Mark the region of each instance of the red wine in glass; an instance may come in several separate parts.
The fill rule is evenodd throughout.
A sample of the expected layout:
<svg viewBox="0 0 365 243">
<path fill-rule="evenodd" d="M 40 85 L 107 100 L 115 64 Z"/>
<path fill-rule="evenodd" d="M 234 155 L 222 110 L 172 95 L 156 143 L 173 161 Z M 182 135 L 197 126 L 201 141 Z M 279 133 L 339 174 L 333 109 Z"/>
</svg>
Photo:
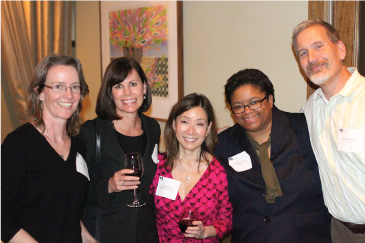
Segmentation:
<svg viewBox="0 0 365 243">
<path fill-rule="evenodd" d="M 125 153 L 124 164 L 126 169 L 132 169 L 133 173 L 128 175 L 133 176 L 142 177 L 144 171 L 143 162 L 142 158 L 140 153 L 127 153 L 126 155 Z M 138 190 L 134 189 L 134 199 L 133 201 L 128 203 L 127 206 L 130 207 L 141 207 L 145 205 L 147 203 L 142 199 L 138 199 L 137 195 L 137 191 Z"/>
<path fill-rule="evenodd" d="M 187 227 L 193 226 L 192 223 L 192 222 L 196 220 L 196 218 L 194 210 L 190 207 L 184 207 L 179 217 L 179 227 L 183 235 L 187 229 Z M 187 238 L 185 236 L 185 242 L 187 242 Z"/>
<path fill-rule="evenodd" d="M 179 227 L 182 233 L 186 233 L 185 232 L 187 229 L 187 227 L 192 226 L 193 226 L 192 223 L 195 220 L 187 218 L 182 218 L 184 219 L 180 219 L 179 222 Z"/>
<path fill-rule="evenodd" d="M 133 173 L 129 174 L 126 175 L 133 176 L 142 177 L 142 170 L 139 169 L 139 168 L 134 168 L 133 171 Z"/>
</svg>

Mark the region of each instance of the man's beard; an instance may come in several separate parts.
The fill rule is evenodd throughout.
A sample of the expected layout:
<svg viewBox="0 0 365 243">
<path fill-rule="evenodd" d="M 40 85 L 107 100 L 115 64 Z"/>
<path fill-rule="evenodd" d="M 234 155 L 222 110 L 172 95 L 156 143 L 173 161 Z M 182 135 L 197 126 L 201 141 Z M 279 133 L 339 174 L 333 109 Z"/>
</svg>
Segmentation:
<svg viewBox="0 0 365 243">
<path fill-rule="evenodd" d="M 307 68 L 308 77 L 311 81 L 312 82 L 318 86 L 322 85 L 325 82 L 330 78 L 329 69 L 329 65 L 327 61 L 318 61 L 314 63 L 310 63 Z M 324 66 L 322 66 L 320 70 L 316 71 L 313 72 L 312 69 L 313 68 L 317 66 L 323 65 L 324 64 Z"/>
</svg>

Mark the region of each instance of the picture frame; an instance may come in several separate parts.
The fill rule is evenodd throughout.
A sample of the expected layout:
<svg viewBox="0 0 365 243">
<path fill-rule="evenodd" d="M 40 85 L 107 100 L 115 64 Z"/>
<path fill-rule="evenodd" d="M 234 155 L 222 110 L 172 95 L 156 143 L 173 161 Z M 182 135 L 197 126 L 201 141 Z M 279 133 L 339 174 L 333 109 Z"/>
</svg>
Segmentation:
<svg viewBox="0 0 365 243">
<path fill-rule="evenodd" d="M 152 104 L 149 110 L 145 114 L 160 121 L 167 121 L 171 109 L 174 104 L 183 97 L 183 36 L 182 13 L 182 1 L 100 1 L 101 43 L 102 71 L 103 75 L 112 58 L 123 56 L 132 56 L 140 63 L 146 74 L 152 93 Z M 140 34 L 147 29 L 152 32 L 142 38 Z M 143 29 L 143 23 L 147 23 Z M 149 28 L 153 25 L 155 28 Z M 140 28 L 137 31 L 136 26 Z"/>
</svg>

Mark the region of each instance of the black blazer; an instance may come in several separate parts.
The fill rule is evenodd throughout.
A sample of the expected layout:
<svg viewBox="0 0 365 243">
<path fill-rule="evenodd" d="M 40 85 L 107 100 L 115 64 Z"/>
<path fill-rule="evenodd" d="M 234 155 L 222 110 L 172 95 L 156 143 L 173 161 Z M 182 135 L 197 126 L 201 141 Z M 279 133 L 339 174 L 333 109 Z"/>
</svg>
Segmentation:
<svg viewBox="0 0 365 243">
<path fill-rule="evenodd" d="M 225 168 L 227 172 L 229 196 L 233 206 L 233 221 L 232 242 L 293 242 L 298 243 L 303 242 L 330 242 L 330 216 L 324 204 L 318 168 L 311 146 L 306 122 L 304 114 L 296 113 L 289 113 L 281 111 L 274 106 L 271 136 L 271 160 L 275 169 L 283 193 L 283 197 L 277 197 L 275 204 L 268 204 L 265 200 L 265 185 L 262 175 L 259 159 L 250 142 L 243 127 L 237 124 L 219 134 L 219 142 L 215 152 L 215 156 Z M 244 151 L 251 157 L 252 168 L 242 172 L 236 172 L 228 163 L 228 158 Z"/>
<path fill-rule="evenodd" d="M 147 137 L 147 143 L 143 156 L 144 168 L 145 170 L 139 186 L 139 196 L 147 200 L 147 205 L 140 208 L 130 208 L 125 205 L 133 199 L 133 190 L 125 191 L 109 194 L 108 191 L 108 182 L 115 172 L 124 168 L 123 160 L 124 156 L 124 151 L 120 145 L 110 120 L 105 120 L 98 118 L 85 122 L 82 127 L 79 137 L 85 144 L 87 149 L 85 158 L 88 168 L 91 181 L 90 182 L 89 191 L 82 220 L 92 235 L 95 235 L 95 227 L 96 205 L 98 204 L 102 208 L 101 231 L 101 242 L 137 242 L 136 237 L 138 237 L 140 242 L 158 242 L 153 200 L 149 194 L 149 188 L 155 174 L 157 166 L 151 158 L 156 143 L 158 146 L 161 132 L 159 124 L 153 119 L 139 113 L 141 118 L 143 129 Z M 95 163 L 95 150 L 96 148 L 95 123 L 100 133 L 101 141 L 101 178 L 98 178 L 98 168 Z"/>
</svg>

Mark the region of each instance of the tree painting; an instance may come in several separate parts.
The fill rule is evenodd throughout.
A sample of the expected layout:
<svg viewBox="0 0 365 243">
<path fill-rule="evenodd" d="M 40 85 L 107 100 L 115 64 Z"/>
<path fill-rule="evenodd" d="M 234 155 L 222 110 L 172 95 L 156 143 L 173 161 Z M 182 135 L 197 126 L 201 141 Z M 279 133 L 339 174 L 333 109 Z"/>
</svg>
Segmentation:
<svg viewBox="0 0 365 243">
<path fill-rule="evenodd" d="M 132 9 L 118 10 L 109 12 L 109 26 L 110 48 L 111 59 L 122 56 L 134 57 L 141 65 L 145 72 L 152 91 L 152 95 L 166 97 L 168 94 L 168 43 L 167 39 L 168 35 L 167 22 L 167 8 L 163 5 L 157 5 L 153 6 Z"/>
</svg>

